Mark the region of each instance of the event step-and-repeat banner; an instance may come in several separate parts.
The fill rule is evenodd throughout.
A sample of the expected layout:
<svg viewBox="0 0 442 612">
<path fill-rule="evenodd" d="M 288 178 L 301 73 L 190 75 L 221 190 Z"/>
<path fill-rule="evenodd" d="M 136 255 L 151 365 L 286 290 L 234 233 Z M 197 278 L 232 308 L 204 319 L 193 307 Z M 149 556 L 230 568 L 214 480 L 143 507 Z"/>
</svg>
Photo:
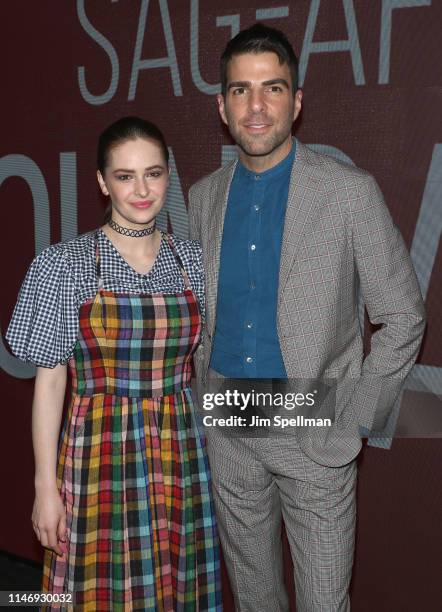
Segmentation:
<svg viewBox="0 0 442 612">
<path fill-rule="evenodd" d="M 389 452 L 377 447 L 390 445 L 390 440 L 372 440 L 360 458 L 358 537 L 352 595 L 355 610 L 433 610 L 436 600 L 436 553 L 434 533 L 439 529 L 436 508 L 440 485 L 437 473 L 439 467 L 442 379 L 441 322 L 440 318 L 442 253 L 440 247 L 442 216 L 442 105 L 441 42 L 442 2 L 438 0 L 258 0 L 251 2 L 239 0 L 84 0 L 33 2 L 18 0 L 3 3 L 2 130 L 0 149 L 2 292 L 0 359 L 2 418 L 0 454 L 3 501 L 1 510 L 0 549 L 34 559 L 42 558 L 29 523 L 33 497 L 33 464 L 30 428 L 34 368 L 12 356 L 3 337 L 23 278 L 32 258 L 50 244 L 75 237 L 101 224 L 105 204 L 96 184 L 95 154 L 98 135 L 109 123 L 124 115 L 138 115 L 158 123 L 170 147 L 172 172 L 167 203 L 159 223 L 182 237 L 188 236 L 187 193 L 191 184 L 235 156 L 235 148 L 218 116 L 216 98 L 219 91 L 219 57 L 229 38 L 258 20 L 284 30 L 298 54 L 304 105 L 294 130 L 297 137 L 312 148 L 369 170 L 378 181 L 390 210 L 409 247 L 428 312 L 428 327 L 419 359 L 407 381 L 389 428 L 397 433 Z M 365 317 L 366 342 L 369 347 L 370 325 Z"/>
</svg>

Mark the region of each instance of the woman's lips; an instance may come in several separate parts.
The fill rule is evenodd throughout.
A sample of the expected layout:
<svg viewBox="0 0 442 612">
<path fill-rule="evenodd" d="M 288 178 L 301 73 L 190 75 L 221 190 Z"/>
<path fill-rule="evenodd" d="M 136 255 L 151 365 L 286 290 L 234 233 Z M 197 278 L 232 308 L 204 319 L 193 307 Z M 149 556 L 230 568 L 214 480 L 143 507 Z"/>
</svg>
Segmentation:
<svg viewBox="0 0 442 612">
<path fill-rule="evenodd" d="M 153 202 L 152 201 L 144 200 L 146 201 L 141 201 L 133 202 L 132 205 L 140 209 L 146 209 L 152 206 Z"/>
</svg>

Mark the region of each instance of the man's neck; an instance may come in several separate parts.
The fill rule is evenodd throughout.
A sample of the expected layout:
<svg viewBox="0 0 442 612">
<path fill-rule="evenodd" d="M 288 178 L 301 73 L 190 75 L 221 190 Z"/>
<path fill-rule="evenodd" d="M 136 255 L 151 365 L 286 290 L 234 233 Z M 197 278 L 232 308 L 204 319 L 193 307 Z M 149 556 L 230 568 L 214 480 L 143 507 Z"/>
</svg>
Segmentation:
<svg viewBox="0 0 442 612">
<path fill-rule="evenodd" d="M 242 164 L 250 171 L 256 173 L 262 173 L 272 168 L 282 161 L 290 152 L 293 142 L 292 136 L 269 154 L 261 156 L 252 156 L 239 149 L 239 158 Z"/>
</svg>

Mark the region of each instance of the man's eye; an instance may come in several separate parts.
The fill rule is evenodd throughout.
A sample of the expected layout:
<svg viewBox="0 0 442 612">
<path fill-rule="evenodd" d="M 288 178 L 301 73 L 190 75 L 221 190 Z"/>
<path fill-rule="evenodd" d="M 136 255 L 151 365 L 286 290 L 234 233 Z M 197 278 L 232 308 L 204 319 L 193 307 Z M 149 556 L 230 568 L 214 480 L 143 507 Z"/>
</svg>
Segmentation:
<svg viewBox="0 0 442 612">
<path fill-rule="evenodd" d="M 277 85 L 274 85 L 269 88 L 269 90 L 272 92 L 282 92 L 282 88 L 281 87 Z"/>
<path fill-rule="evenodd" d="M 245 88 L 241 87 L 239 88 L 235 88 L 233 91 L 233 95 L 241 95 L 245 92 Z"/>
</svg>

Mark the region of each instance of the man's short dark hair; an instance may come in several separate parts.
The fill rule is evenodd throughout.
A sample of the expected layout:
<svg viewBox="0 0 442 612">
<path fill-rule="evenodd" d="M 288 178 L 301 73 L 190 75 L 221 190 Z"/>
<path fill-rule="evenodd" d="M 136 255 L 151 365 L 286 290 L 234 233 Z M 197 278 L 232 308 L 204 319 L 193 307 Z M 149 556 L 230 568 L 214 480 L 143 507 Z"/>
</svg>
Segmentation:
<svg viewBox="0 0 442 612">
<path fill-rule="evenodd" d="M 275 53 L 278 57 L 280 64 L 287 64 L 289 68 L 291 76 L 293 93 L 295 93 L 298 87 L 298 60 L 290 43 L 284 33 L 279 30 L 272 28 L 261 23 L 257 23 L 249 28 L 241 31 L 232 39 L 228 43 L 221 57 L 220 64 L 222 96 L 225 96 L 227 88 L 227 70 L 228 64 L 233 56 L 249 53 L 257 53 L 271 52 Z"/>
</svg>

